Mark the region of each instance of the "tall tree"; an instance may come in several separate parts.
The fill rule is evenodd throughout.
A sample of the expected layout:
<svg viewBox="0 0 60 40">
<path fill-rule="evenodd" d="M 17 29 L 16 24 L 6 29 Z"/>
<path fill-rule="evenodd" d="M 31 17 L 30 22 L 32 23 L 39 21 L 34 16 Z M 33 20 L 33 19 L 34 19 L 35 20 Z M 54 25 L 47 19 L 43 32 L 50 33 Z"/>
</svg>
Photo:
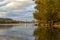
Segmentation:
<svg viewBox="0 0 60 40">
<path fill-rule="evenodd" d="M 60 39 L 58 39 L 60 36 L 60 34 L 58 38 L 56 36 L 55 32 L 59 34 L 60 32 L 58 32 L 53 28 L 53 24 L 56 22 L 60 22 L 60 0 L 35 0 L 35 5 L 36 3 L 35 9 L 37 10 L 33 13 L 35 20 L 36 18 L 39 24 L 38 28 L 34 31 L 35 35 L 36 38 L 37 36 L 37 40 L 56 40 L 60 40 Z M 41 23 L 41 21 L 44 25 L 46 23 L 50 25 L 47 27 L 49 27 L 48 31 L 46 28 L 42 28 Z M 46 26 L 42 26 L 44 27 Z M 59 29 L 58 28 L 58 30 L 59 30 Z M 55 31 L 54 32 L 54 30 L 55 30 Z M 54 36 L 55 36 L 55 37 L 54 38 Z M 49 38 L 50 39 L 48 39 L 48 38 Z M 55 38 L 56 38 L 57 39 L 55 39 Z"/>
<path fill-rule="evenodd" d="M 35 0 L 36 5 L 35 9 L 37 10 L 33 13 L 35 19 L 40 20 L 49 21 L 53 20 L 51 21 L 58 21 L 59 20 L 60 21 L 59 17 L 60 19 L 60 2 L 59 4 L 60 0 Z"/>
</svg>

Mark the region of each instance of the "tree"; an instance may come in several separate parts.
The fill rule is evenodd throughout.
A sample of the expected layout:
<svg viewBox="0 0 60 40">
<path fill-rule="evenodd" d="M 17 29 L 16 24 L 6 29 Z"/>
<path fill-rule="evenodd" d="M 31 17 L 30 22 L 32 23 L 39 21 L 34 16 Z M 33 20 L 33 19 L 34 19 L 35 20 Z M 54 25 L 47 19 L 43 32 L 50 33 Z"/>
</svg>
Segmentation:
<svg viewBox="0 0 60 40">
<path fill-rule="evenodd" d="M 60 21 L 59 17 L 60 19 L 60 2 L 59 4 L 60 0 L 36 0 L 35 2 L 36 4 L 35 10 L 36 8 L 36 10 L 33 14 L 35 19 L 40 20 L 49 21 L 53 20 L 51 21 L 58 21 L 59 20 Z"/>
<path fill-rule="evenodd" d="M 53 26 L 55 22 L 57 23 L 57 22 L 60 22 L 60 0 L 35 0 L 35 4 L 36 4 L 35 9 L 37 10 L 33 13 L 34 17 L 38 21 L 39 25 L 38 28 L 34 32 L 37 37 L 37 40 L 52 40 L 53 39 L 54 40 L 56 36 L 55 35 L 57 34 L 54 35 L 54 30 L 57 28 L 54 28 L 54 26 Z M 46 23 L 50 25 L 48 27 L 49 27 L 49 29 L 46 28 L 46 29 L 45 28 L 42 28 L 42 26 L 40 26 L 42 20 L 43 24 L 46 24 Z M 47 32 L 49 36 L 46 36 L 44 37 L 44 35 L 47 35 Z M 42 37 L 40 37 L 41 35 L 40 34 L 42 33 Z M 40 31 L 42 29 L 42 32 Z M 55 31 L 57 33 L 57 31 Z M 37 34 L 39 34 L 38 36 Z M 50 38 L 48 39 L 48 37 Z M 53 37 L 52 34 L 53 34 Z M 36 33 L 36 32 L 38 32 Z M 59 40 L 57 39 L 57 40 Z M 45 27 L 45 26 L 44 27 Z M 59 29 L 58 29 L 59 30 Z M 45 31 L 44 31 L 45 30 Z M 39 34 L 40 33 L 40 34 Z M 40 36 L 39 35 L 40 35 Z M 49 36 L 50 36 L 50 37 Z M 54 37 L 55 36 L 55 37 Z M 44 38 L 43 37 L 44 37 Z M 45 39 L 46 38 L 46 39 Z M 60 39 L 59 39 L 60 40 Z"/>
</svg>

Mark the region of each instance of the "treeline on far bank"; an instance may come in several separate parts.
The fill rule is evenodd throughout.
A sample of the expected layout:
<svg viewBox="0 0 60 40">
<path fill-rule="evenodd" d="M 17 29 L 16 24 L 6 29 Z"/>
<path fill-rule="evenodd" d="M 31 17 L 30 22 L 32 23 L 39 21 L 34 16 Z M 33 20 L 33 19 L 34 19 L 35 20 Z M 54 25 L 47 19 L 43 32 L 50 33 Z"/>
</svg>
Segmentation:
<svg viewBox="0 0 60 40">
<path fill-rule="evenodd" d="M 18 23 L 20 22 L 12 19 L 6 18 L 0 18 L 0 24 L 7 24 L 14 23 Z"/>
<path fill-rule="evenodd" d="M 19 21 L 8 18 L 0 18 L 0 24 L 9 24 L 20 23 L 36 23 L 36 21 L 35 20 L 29 21 Z"/>
</svg>

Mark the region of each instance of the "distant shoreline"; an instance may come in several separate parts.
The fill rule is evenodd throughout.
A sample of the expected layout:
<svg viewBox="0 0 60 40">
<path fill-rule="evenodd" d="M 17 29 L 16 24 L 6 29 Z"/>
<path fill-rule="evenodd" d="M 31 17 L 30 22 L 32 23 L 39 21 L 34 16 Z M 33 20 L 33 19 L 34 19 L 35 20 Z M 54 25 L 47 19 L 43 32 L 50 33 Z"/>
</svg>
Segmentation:
<svg viewBox="0 0 60 40">
<path fill-rule="evenodd" d="M 0 18 L 0 24 L 15 24 L 26 23 L 35 23 L 37 22 L 33 20 L 31 21 L 19 21 L 8 18 Z"/>
<path fill-rule="evenodd" d="M 14 24 L 0 24 L 1 25 L 15 25 L 26 24 L 35 24 L 33 23 L 16 23 Z"/>
</svg>

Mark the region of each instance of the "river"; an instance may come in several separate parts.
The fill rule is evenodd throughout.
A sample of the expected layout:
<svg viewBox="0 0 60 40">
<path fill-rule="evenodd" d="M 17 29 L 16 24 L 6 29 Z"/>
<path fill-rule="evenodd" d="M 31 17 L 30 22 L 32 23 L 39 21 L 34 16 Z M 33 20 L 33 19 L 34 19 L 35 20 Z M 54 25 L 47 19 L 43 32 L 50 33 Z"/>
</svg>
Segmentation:
<svg viewBox="0 0 60 40">
<path fill-rule="evenodd" d="M 33 25 L 35 24 L 22 24 L 18 25 L 1 25 L 0 28 L 1 26 L 0 31 L 0 40 L 34 40 L 35 39 L 33 35 L 33 32 L 36 27 L 36 26 Z"/>
</svg>

